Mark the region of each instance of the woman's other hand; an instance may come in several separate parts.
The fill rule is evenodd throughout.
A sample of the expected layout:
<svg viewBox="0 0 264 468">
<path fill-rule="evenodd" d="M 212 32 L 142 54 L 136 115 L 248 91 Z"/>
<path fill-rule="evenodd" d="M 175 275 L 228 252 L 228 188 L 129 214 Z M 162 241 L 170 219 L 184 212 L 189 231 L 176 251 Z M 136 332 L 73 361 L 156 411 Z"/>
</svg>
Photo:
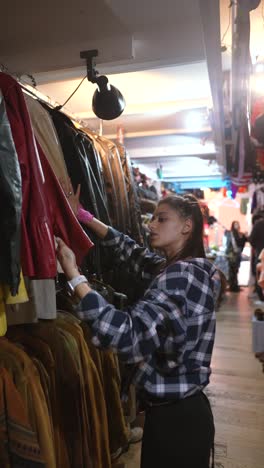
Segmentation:
<svg viewBox="0 0 264 468">
<path fill-rule="evenodd" d="M 79 271 L 76 262 L 75 254 L 73 252 L 63 241 L 63 240 L 57 237 L 56 239 L 57 241 L 57 250 L 56 248 L 57 256 L 58 260 L 65 274 L 69 280 L 79 275 Z"/>
</svg>

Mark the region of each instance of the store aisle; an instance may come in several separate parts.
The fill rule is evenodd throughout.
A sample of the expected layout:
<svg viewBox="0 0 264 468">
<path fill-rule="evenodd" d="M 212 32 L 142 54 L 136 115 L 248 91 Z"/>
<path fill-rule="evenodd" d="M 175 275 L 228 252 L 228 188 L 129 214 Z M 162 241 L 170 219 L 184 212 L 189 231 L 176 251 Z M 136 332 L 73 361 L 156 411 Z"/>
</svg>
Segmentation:
<svg viewBox="0 0 264 468">
<path fill-rule="evenodd" d="M 263 468 L 264 464 L 264 376 L 261 365 L 251 352 L 251 341 L 252 337 L 251 326 L 251 317 L 254 310 L 247 297 L 247 287 L 238 294 L 228 294 L 226 299 L 217 315 L 217 327 L 216 340 L 213 358 L 213 372 L 210 385 L 207 393 L 212 403 L 216 426 L 216 468 Z"/>
<path fill-rule="evenodd" d="M 238 294 L 232 294 L 228 293 L 226 299 L 217 313 L 217 327 L 216 340 L 213 358 L 213 372 L 207 393 L 212 403 L 216 426 L 216 468 L 263 468 L 264 464 L 264 376 L 261 365 L 251 352 L 251 317 L 254 310 L 247 297 L 247 287 Z M 140 443 L 130 447 L 128 453 L 121 458 L 126 462 L 126 468 L 139 468 L 140 452 Z"/>
</svg>

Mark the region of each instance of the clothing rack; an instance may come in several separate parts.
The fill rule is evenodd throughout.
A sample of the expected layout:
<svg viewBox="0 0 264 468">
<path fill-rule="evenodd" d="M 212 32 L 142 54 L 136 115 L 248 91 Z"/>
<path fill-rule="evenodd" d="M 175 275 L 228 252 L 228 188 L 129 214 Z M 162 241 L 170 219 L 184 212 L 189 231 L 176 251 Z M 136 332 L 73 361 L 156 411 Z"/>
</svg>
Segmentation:
<svg viewBox="0 0 264 468">
<path fill-rule="evenodd" d="M 61 178 L 54 173 L 49 161 L 54 150 L 54 161 L 61 161 L 54 145 L 49 153 L 53 133 L 47 132 L 51 127 L 45 126 L 47 150 L 45 154 L 45 132 L 36 134 L 41 126 L 45 107 L 49 107 L 50 114 L 59 119 L 53 125 L 60 133 L 60 147 L 65 167 L 67 157 L 71 172 L 65 171 L 66 177 L 76 175 L 72 166 L 79 162 L 83 175 L 84 198 L 88 209 L 94 198 L 98 205 L 99 216 L 110 219 L 110 209 L 105 210 L 104 201 L 111 203 L 111 197 L 106 192 L 106 186 L 116 191 L 111 214 L 123 213 L 122 224 L 133 219 L 139 233 L 140 229 L 137 217 L 137 200 L 133 190 L 133 178 L 129 176 L 129 159 L 123 146 L 117 145 L 103 137 L 99 138 L 90 131 L 75 129 L 67 120 L 75 120 L 56 109 L 49 99 L 27 84 L 8 73 L 1 73 L 2 84 L 1 89 L 9 105 L 8 123 L 19 129 L 25 144 L 11 147 L 10 158 L 30 168 L 30 206 L 31 212 L 26 208 L 22 215 L 29 222 L 23 223 L 27 249 L 23 247 L 24 277 L 20 293 L 21 297 L 13 302 L 3 294 L 3 313 L 0 308 L 0 319 L 9 316 L 0 332 L 6 335 L 0 342 L 0 382 L 4 381 L 8 402 L 16 402 L 21 412 L 14 420 L 25 436 L 23 440 L 24 453 L 22 458 L 25 463 L 31 461 L 32 453 L 38 453 L 38 468 L 53 468 L 57 467 L 110 468 L 112 458 L 128 445 L 128 432 L 120 395 L 120 371 L 116 356 L 109 351 L 101 353 L 94 347 L 88 326 L 74 317 L 75 306 L 60 283 L 56 295 L 54 278 L 57 272 L 56 258 L 49 239 L 59 235 L 70 246 L 74 246 L 79 257 L 78 265 L 91 247 L 91 242 L 75 217 L 60 185 Z M 8 373 L 11 361 L 33 396 L 29 400 L 31 407 L 27 407 L 27 401 L 14 385 L 12 373 Z M 107 300 L 112 299 L 119 308 L 124 304 L 124 295 L 118 294 L 109 286 L 94 280 L 93 288 L 104 293 Z M 38 220 L 46 220 L 41 241 L 35 236 Z M 39 183 L 39 159 L 40 160 L 46 184 Z M 9 417 L 8 406 L 0 406 L 0 413 Z M 27 291 L 34 292 L 30 297 L 37 297 L 35 303 L 28 301 Z M 33 263 L 33 256 L 30 249 L 31 245 L 35 248 L 37 264 Z M 15 91 L 12 101 L 9 94 L 11 82 Z M 12 133 L 15 143 L 20 143 L 17 131 Z M 30 111 L 30 101 L 33 108 L 40 108 L 40 114 Z M 33 442 L 28 443 L 27 434 L 31 429 Z M 61 145 L 63 141 L 68 150 L 68 154 L 63 153 Z M 42 308 L 41 314 L 32 310 L 31 306 Z M 111 269 L 108 273 L 107 282 L 111 279 L 113 265 L 111 261 Z M 11 187 L 15 178 L 13 173 L 8 182 Z M 22 113 L 20 118 L 16 119 L 15 109 Z M 117 279 L 120 287 L 120 270 L 118 266 Z M 46 258 L 55 263 L 47 267 Z M 65 361 L 67 366 L 67 373 L 62 372 Z M 9 451 L 5 454 L 9 459 L 13 454 Z M 0 280 L 9 285 L 4 276 Z M 72 442 L 72 431 L 77 434 Z M 0 466 L 4 466 L 2 460 L 0 451 Z M 22 257 L 18 249 L 18 262 Z M 100 386 L 102 399 L 98 397 Z M 68 142 L 73 142 L 73 151 Z M 50 268 L 42 273 L 41 268 Z M 126 411 L 131 411 L 129 402 Z M 87 159 L 87 165 L 80 164 Z M 88 266 L 92 268 L 92 258 Z M 14 235 L 11 241 L 17 242 Z M 16 364 L 19 357 L 21 365 Z M 58 312 L 57 307 L 65 312 Z M 48 365 L 54 360 L 55 365 Z M 35 427 L 35 420 L 40 424 Z M 63 381 L 66 375 L 68 382 Z"/>
<path fill-rule="evenodd" d="M 0 71 L 5 73 L 11 76 L 16 79 L 16 80 L 20 85 L 23 91 L 23 92 L 27 93 L 36 99 L 44 103 L 49 105 L 51 108 L 55 108 L 61 105 L 61 104 L 57 102 L 52 100 L 49 96 L 47 96 L 41 92 L 36 88 L 36 82 L 34 76 L 30 74 L 25 74 L 20 76 L 16 73 L 11 73 L 5 65 L 1 63 L 0 66 Z M 89 128 L 86 122 L 78 118 L 73 114 L 69 111 L 63 107 L 63 113 L 69 117 L 78 128 L 80 127 Z M 22 78 L 24 75 L 29 77 L 32 81 L 32 85 L 25 82 Z M 88 129 L 92 132 L 94 130 Z"/>
<path fill-rule="evenodd" d="M 34 91 L 32 91 L 31 86 L 27 84 L 23 84 L 19 79 L 18 81 L 23 91 L 29 94 L 36 99 L 46 104 L 51 108 L 55 108 L 61 105 L 57 102 L 53 101 L 47 96 L 42 93 L 35 88 L 34 89 L 33 87 Z M 63 108 L 63 113 L 69 117 L 78 128 L 80 127 L 89 128 L 88 126 L 83 120 L 79 119 L 73 114 Z"/>
</svg>

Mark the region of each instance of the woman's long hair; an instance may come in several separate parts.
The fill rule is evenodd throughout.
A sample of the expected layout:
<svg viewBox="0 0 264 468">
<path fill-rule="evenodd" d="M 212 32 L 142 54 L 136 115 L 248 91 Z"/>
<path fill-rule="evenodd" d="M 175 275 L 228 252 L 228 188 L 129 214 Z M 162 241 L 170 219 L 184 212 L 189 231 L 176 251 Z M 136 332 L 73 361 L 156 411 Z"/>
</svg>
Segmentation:
<svg viewBox="0 0 264 468">
<path fill-rule="evenodd" d="M 205 253 L 203 239 L 203 217 L 200 205 L 197 199 L 191 194 L 187 194 L 182 196 L 178 195 L 173 196 L 169 196 L 159 201 L 158 206 L 162 204 L 167 204 L 171 209 L 175 210 L 180 217 L 184 219 L 188 219 L 188 218 L 192 220 L 192 231 L 186 242 L 180 252 L 176 255 L 175 260 L 183 259 L 189 257 L 200 257 L 205 258 Z"/>
<path fill-rule="evenodd" d="M 231 225 L 231 232 L 235 232 L 234 231 L 238 232 L 238 230 L 239 229 L 235 228 L 235 224 L 239 224 L 239 222 L 237 221 L 233 221 Z"/>
</svg>

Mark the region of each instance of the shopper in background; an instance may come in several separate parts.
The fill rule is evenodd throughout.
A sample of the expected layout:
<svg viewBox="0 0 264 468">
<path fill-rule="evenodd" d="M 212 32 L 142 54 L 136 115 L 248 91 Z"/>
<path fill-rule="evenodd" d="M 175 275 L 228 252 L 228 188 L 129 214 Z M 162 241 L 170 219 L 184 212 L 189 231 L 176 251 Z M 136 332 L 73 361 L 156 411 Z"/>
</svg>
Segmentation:
<svg viewBox="0 0 264 468">
<path fill-rule="evenodd" d="M 143 298 L 123 312 L 118 310 L 90 287 L 79 275 L 73 252 L 59 238 L 57 252 L 59 261 L 71 285 L 75 285 L 75 294 L 81 300 L 79 318 L 89 323 L 93 336 L 93 342 L 97 347 L 114 349 L 125 363 L 134 364 L 133 379 L 146 410 L 141 460 L 141 468 L 209 468 L 210 453 L 214 439 L 214 423 L 210 404 L 202 390 L 209 384 L 210 367 L 215 335 L 215 302 L 220 283 L 217 270 L 205 257 L 203 242 L 203 218 L 198 202 L 193 195 L 168 197 L 159 202 L 150 224 L 150 238 L 152 247 L 164 253 L 162 257 L 137 244 L 127 236 L 107 226 L 79 207 L 78 218 L 94 232 L 113 253 L 113 261 L 117 264 L 125 263 L 130 271 L 148 285 Z"/>
<path fill-rule="evenodd" d="M 255 287 L 259 300 L 263 302 L 264 300 L 264 296 L 262 288 L 258 285 L 256 270 L 259 259 L 260 254 L 264 248 L 264 211 L 259 211 L 254 215 L 252 219 L 253 227 L 251 233 L 249 237 L 249 241 L 251 245 L 253 250 L 252 255 L 252 273 L 255 278 Z"/>
<path fill-rule="evenodd" d="M 259 262 L 257 265 L 257 282 L 261 289 L 263 290 L 264 288 L 264 249 L 262 249 L 262 250 L 258 258 L 259 258 Z"/>
<path fill-rule="evenodd" d="M 226 241 L 226 254 L 228 259 L 229 267 L 229 290 L 233 292 L 239 292 L 240 290 L 238 283 L 238 273 L 241 261 L 242 252 L 247 241 L 247 236 L 240 231 L 240 225 L 238 221 L 233 221 L 231 225 L 230 231 L 225 231 Z"/>
</svg>

